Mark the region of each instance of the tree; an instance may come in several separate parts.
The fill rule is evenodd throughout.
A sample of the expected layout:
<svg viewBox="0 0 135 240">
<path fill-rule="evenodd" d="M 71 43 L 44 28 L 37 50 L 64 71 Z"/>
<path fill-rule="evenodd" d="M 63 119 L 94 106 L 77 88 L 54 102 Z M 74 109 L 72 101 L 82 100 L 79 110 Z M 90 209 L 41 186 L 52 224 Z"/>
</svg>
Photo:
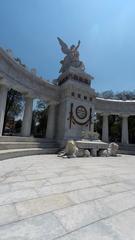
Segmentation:
<svg viewBox="0 0 135 240">
<path fill-rule="evenodd" d="M 36 103 L 35 108 L 33 112 L 32 123 L 32 132 L 35 137 L 45 137 L 47 124 L 48 112 L 48 107 L 45 101 L 41 100 L 37 100 Z"/>
<path fill-rule="evenodd" d="M 114 98 L 114 94 L 112 90 L 108 90 L 100 93 L 98 91 L 97 96 L 99 97 L 107 99 L 113 99 Z"/>
<path fill-rule="evenodd" d="M 114 141 L 115 142 L 120 142 L 121 140 L 121 118 L 117 115 L 110 115 L 109 118 L 109 138 L 110 142 Z"/>
<path fill-rule="evenodd" d="M 22 120 L 20 119 L 16 121 L 15 124 L 15 128 L 17 133 L 19 133 L 21 129 L 22 125 Z"/>
<path fill-rule="evenodd" d="M 94 127 L 94 131 L 98 132 L 99 133 L 99 137 L 101 140 L 102 136 L 102 124 L 103 120 L 102 122 L 102 116 L 100 114 L 96 114 L 96 117 Z"/>
<path fill-rule="evenodd" d="M 98 92 L 96 93 L 97 97 L 108 99 L 112 99 L 123 100 L 135 100 L 135 90 L 131 91 L 126 91 L 118 92 L 114 93 L 112 90 L 108 90 L 103 92 Z"/>
<path fill-rule="evenodd" d="M 10 117 L 14 118 L 18 116 L 21 112 L 23 108 L 24 104 L 23 97 L 21 94 L 22 93 L 17 92 L 16 90 L 10 89 L 8 92 L 7 96 L 7 100 L 5 112 L 4 122 L 3 131 L 4 132 L 6 124 L 7 118 L 9 119 Z"/>
<path fill-rule="evenodd" d="M 135 116 L 130 116 L 128 122 L 129 122 L 128 126 L 129 124 L 129 143 L 134 143 L 135 145 Z"/>
</svg>

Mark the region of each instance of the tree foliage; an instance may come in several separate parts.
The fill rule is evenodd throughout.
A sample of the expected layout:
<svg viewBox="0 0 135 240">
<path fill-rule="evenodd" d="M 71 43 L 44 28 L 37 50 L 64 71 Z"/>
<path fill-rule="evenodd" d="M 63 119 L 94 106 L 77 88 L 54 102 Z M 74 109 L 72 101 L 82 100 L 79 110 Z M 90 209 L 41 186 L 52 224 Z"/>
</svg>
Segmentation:
<svg viewBox="0 0 135 240">
<path fill-rule="evenodd" d="M 36 137 L 45 137 L 47 124 L 48 112 L 48 107 L 46 103 L 44 102 L 46 101 L 41 100 L 37 100 L 36 103 L 35 108 L 33 112 L 32 123 L 32 134 Z"/>
<path fill-rule="evenodd" d="M 129 143 L 135 143 L 135 116 L 130 116 L 128 120 L 129 126 L 128 124 L 129 128 Z"/>
<path fill-rule="evenodd" d="M 96 117 L 94 127 L 94 131 L 98 132 L 99 133 L 99 137 L 101 140 L 102 136 L 102 124 L 103 120 L 101 115 L 100 114 L 96 114 Z"/>
<path fill-rule="evenodd" d="M 120 117 L 117 115 L 109 115 L 109 141 L 112 142 L 120 142 L 121 140 L 121 117 Z"/>
<path fill-rule="evenodd" d="M 115 93 L 111 90 L 106 90 L 108 91 L 100 92 L 101 93 L 97 92 L 96 94 L 98 98 L 99 97 L 107 99 L 111 99 L 124 100 L 135 100 L 135 90 L 131 91 L 127 91 L 117 92 Z"/>
<path fill-rule="evenodd" d="M 6 123 L 9 118 L 13 118 L 14 120 L 18 115 L 19 117 L 19 115 L 23 109 L 24 104 L 23 97 L 18 91 L 11 89 L 8 91 L 7 98 L 6 107 L 4 121 L 3 133 L 6 125 Z"/>
</svg>

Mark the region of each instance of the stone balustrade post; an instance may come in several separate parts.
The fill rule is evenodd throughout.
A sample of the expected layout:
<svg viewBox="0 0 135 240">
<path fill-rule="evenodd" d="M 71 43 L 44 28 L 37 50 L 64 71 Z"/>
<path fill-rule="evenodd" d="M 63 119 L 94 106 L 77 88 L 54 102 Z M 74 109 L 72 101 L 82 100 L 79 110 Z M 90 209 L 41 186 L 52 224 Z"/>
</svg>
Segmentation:
<svg viewBox="0 0 135 240">
<path fill-rule="evenodd" d="M 32 116 L 33 100 L 32 98 L 26 97 L 25 98 L 25 107 L 23 119 L 22 126 L 21 135 L 25 137 L 29 137 L 31 133 L 31 130 Z"/>
<path fill-rule="evenodd" d="M 46 134 L 46 138 L 53 139 L 55 135 L 55 121 L 56 117 L 55 112 L 56 114 L 55 110 L 55 106 L 56 105 L 52 104 L 50 105 L 49 106 L 48 114 L 47 127 Z"/>
<path fill-rule="evenodd" d="M 122 139 L 121 139 L 123 144 L 128 144 L 129 143 L 129 139 L 128 126 L 128 115 L 123 115 L 122 118 Z"/>
<path fill-rule="evenodd" d="M 103 118 L 102 133 L 102 141 L 107 142 L 109 142 L 109 133 L 108 118 L 108 114 L 103 114 Z"/>
<path fill-rule="evenodd" d="M 6 106 L 7 97 L 8 89 L 6 86 L 2 85 L 0 87 L 0 136 L 2 136 L 3 130 L 4 121 Z"/>
</svg>

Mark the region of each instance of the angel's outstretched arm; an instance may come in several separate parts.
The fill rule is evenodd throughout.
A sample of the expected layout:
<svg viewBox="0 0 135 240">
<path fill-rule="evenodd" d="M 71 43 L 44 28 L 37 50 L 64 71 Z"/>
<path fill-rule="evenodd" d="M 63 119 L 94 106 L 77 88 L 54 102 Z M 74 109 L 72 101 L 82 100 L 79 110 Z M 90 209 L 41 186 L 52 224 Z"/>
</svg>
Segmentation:
<svg viewBox="0 0 135 240">
<path fill-rule="evenodd" d="M 76 47 L 76 51 L 79 47 L 81 42 L 80 41 L 79 39 L 78 44 Z"/>
</svg>

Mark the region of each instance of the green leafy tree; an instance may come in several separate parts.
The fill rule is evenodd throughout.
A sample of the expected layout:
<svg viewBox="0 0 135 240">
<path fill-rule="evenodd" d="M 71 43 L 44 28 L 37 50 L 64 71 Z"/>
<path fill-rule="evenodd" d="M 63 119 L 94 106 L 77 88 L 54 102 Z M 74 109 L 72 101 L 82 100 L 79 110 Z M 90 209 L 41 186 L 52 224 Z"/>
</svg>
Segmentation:
<svg viewBox="0 0 135 240">
<path fill-rule="evenodd" d="M 48 107 L 46 103 L 44 102 L 46 101 L 41 100 L 37 100 L 36 103 L 35 108 L 33 112 L 32 125 L 32 134 L 36 137 L 45 137 L 47 124 L 48 112 Z"/>
<path fill-rule="evenodd" d="M 120 142 L 121 140 L 121 118 L 117 115 L 110 115 L 109 118 L 109 138 L 110 142 Z"/>
<path fill-rule="evenodd" d="M 23 97 L 18 91 L 11 89 L 8 91 L 7 98 L 7 100 L 5 113 L 4 122 L 3 133 L 6 125 L 7 120 L 11 118 L 12 117 L 14 119 L 19 116 L 19 115 L 23 109 L 24 104 Z"/>
<path fill-rule="evenodd" d="M 130 116 L 128 120 L 128 122 L 129 124 L 128 123 L 129 129 L 129 143 L 135 144 L 135 116 Z"/>
<path fill-rule="evenodd" d="M 97 96 L 102 98 L 109 99 L 113 99 L 114 98 L 114 94 L 112 90 L 108 90 L 100 93 L 97 93 Z"/>
<path fill-rule="evenodd" d="M 99 133 L 99 137 L 101 140 L 102 136 L 102 116 L 100 114 L 96 114 L 96 117 L 94 125 L 94 131 L 98 132 Z"/>
<path fill-rule="evenodd" d="M 20 119 L 16 121 L 15 124 L 15 129 L 18 134 L 21 130 L 22 124 L 22 120 Z"/>
</svg>

